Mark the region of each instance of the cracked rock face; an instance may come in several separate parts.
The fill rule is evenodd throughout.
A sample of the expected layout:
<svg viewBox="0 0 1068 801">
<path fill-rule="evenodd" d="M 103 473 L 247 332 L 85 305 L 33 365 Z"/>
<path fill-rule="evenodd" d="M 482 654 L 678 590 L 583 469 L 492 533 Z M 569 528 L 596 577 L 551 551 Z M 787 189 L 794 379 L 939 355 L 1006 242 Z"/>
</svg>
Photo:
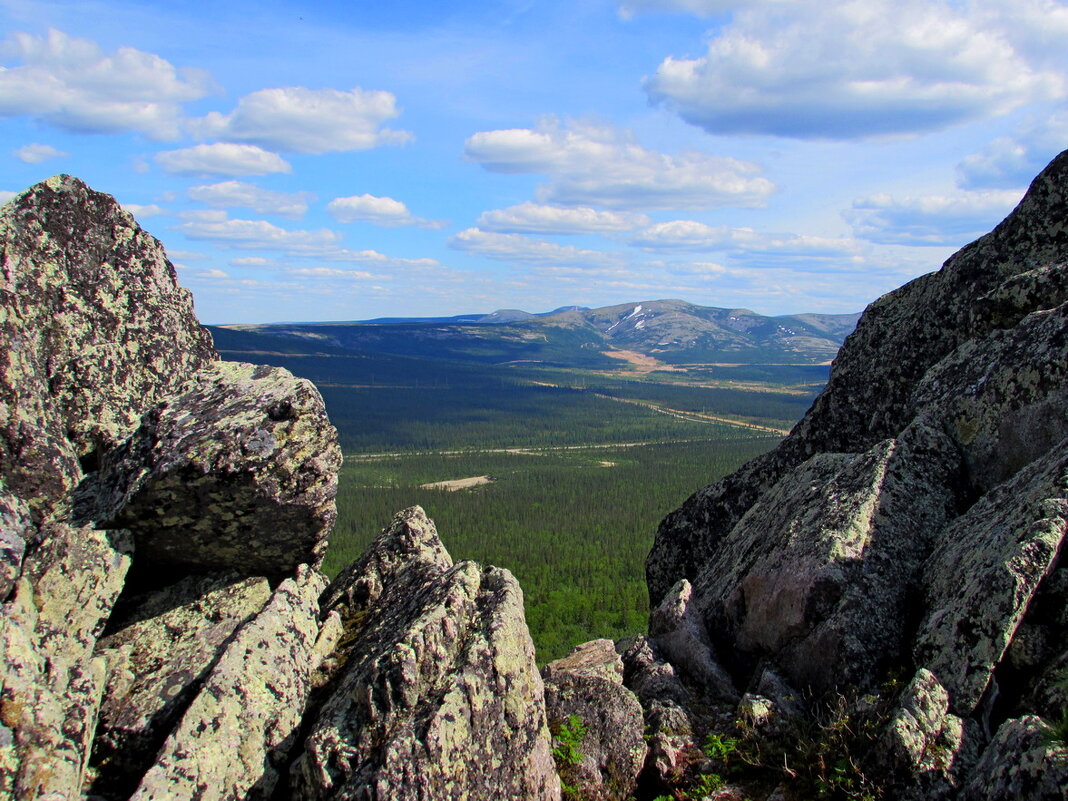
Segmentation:
<svg viewBox="0 0 1068 801">
<path fill-rule="evenodd" d="M 9 466 L 5 487 L 24 497 L 41 515 L 81 478 L 80 460 L 91 464 L 101 452 L 121 441 L 136 425 L 141 413 L 174 389 L 200 367 L 218 358 L 208 334 L 197 322 L 188 291 L 178 286 L 175 272 L 160 243 L 144 231 L 111 197 L 94 191 L 76 178 L 58 175 L 25 191 L 0 208 L 0 331 L 6 346 L 0 356 L 0 461 Z"/>
<path fill-rule="evenodd" d="M 367 582 L 352 573 L 343 577 L 346 585 L 382 588 L 360 615 L 349 615 L 351 645 L 333 689 L 312 724 L 291 782 L 295 799 L 430 799 L 497 796 L 530 799 L 559 799 L 560 787 L 550 752 L 542 685 L 524 616 L 521 590 L 509 571 L 442 559 L 440 543 L 421 509 L 415 508 L 402 512 L 361 561 L 370 572 Z M 325 597 L 336 598 L 342 594 L 330 590 Z"/>
<path fill-rule="evenodd" d="M 311 383 L 279 368 L 221 361 L 203 369 L 172 396 L 148 413 L 130 439 L 103 458 L 97 490 L 103 498 L 98 516 L 107 521 L 120 521 L 134 533 L 140 561 L 189 571 L 235 569 L 248 574 L 275 575 L 287 573 L 302 563 L 320 565 L 336 515 L 334 502 L 341 459 L 336 432 L 326 416 L 322 398 Z"/>
<path fill-rule="evenodd" d="M 1053 798 L 1050 782 L 1042 782 L 1034 716 L 1057 718 L 1068 700 L 1059 678 L 1068 663 L 1068 620 L 1063 613 L 1068 587 L 1063 560 L 1068 521 L 1068 150 L 1037 177 L 1021 204 L 994 231 L 956 253 L 939 271 L 917 279 L 871 304 L 833 364 L 830 382 L 808 413 L 778 448 L 696 494 L 662 522 L 646 566 L 652 601 L 651 634 L 664 629 L 660 645 L 688 687 L 707 682 L 708 664 L 720 663 L 743 692 L 753 717 L 762 717 L 758 677 L 772 668 L 810 699 L 851 686 L 876 694 L 887 677 L 914 676 L 879 739 L 886 780 L 897 797 L 926 800 L 982 797 Z M 988 778 L 991 796 L 982 795 L 977 774 Z M 680 612 L 665 626 L 665 613 L 685 607 L 689 620 Z M 685 586 L 693 587 L 685 605 L 678 601 Z"/>
</svg>

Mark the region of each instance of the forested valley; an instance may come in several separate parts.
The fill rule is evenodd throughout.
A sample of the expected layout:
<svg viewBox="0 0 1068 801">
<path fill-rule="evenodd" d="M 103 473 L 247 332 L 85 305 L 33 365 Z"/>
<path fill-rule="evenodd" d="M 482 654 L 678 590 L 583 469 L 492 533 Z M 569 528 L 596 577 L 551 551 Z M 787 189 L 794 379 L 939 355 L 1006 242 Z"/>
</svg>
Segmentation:
<svg viewBox="0 0 1068 801">
<path fill-rule="evenodd" d="M 807 408 L 827 377 L 826 365 L 694 365 L 685 370 L 635 371 L 614 363 L 611 370 L 527 363 L 493 364 L 395 354 L 350 351 L 252 333 L 212 329 L 223 357 L 282 366 L 317 383 L 346 454 L 337 499 L 339 517 L 324 567 L 331 576 L 356 557 L 400 509 L 417 504 L 427 509 L 454 560 L 472 559 L 512 570 L 524 589 L 528 622 L 541 663 L 561 656 L 575 644 L 598 637 L 618 638 L 643 631 L 648 611 L 643 564 L 659 520 L 697 490 L 773 446 Z"/>
</svg>

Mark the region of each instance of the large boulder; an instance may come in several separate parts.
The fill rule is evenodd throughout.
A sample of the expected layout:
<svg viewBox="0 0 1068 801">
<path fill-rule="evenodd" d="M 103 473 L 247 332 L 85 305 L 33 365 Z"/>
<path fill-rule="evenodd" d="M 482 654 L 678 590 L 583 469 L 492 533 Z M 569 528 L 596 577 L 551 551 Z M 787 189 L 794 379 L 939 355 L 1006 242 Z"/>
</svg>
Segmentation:
<svg viewBox="0 0 1068 801">
<path fill-rule="evenodd" d="M 289 574 L 300 563 L 320 565 L 336 515 L 334 503 L 341 457 L 336 431 L 328 420 L 320 394 L 309 381 L 296 378 L 282 368 L 221 361 L 201 370 L 175 393 L 144 416 L 141 426 L 121 445 L 104 456 L 99 476 L 89 487 L 100 507 L 89 513 L 104 525 L 122 525 L 134 533 L 138 566 L 190 572 L 235 569 L 247 575 Z"/>
<path fill-rule="evenodd" d="M 32 187 L 0 207 L 0 338 L 6 343 L 0 358 L 0 463 L 5 464 L 6 489 L 25 498 L 41 516 L 80 479 L 83 465 L 91 470 L 102 452 L 122 440 L 137 423 L 143 412 L 172 391 L 200 367 L 218 358 L 207 332 L 196 321 L 189 292 L 178 286 L 174 269 L 160 244 L 108 195 L 93 191 L 78 179 L 62 174 Z"/>
<path fill-rule="evenodd" d="M 559 799 L 560 786 L 551 755 L 542 686 L 525 622 L 521 589 L 508 571 L 467 562 L 448 566 L 436 544 L 426 541 L 431 529 L 420 509 L 410 509 L 388 529 L 406 542 L 392 545 L 388 533 L 371 546 L 380 553 L 362 560 L 375 575 L 364 580 L 350 573 L 345 576 L 346 585 L 382 589 L 362 614 L 348 615 L 353 631 L 346 661 L 311 726 L 292 779 L 294 797 L 304 799 L 418 799 L 506 797 L 533 799 Z M 407 551 L 415 558 L 398 564 L 396 554 Z M 343 598 L 346 593 L 328 591 L 327 598 Z"/>
<path fill-rule="evenodd" d="M 757 687 L 769 670 L 782 675 L 806 702 L 791 713 L 795 727 L 829 754 L 837 748 L 845 775 L 822 774 L 797 781 L 850 781 L 912 799 L 979 798 L 974 772 L 1000 787 L 992 797 L 1046 798 L 1052 785 L 1038 780 L 1037 716 L 1060 718 L 1068 701 L 1061 679 L 1068 663 L 1065 568 L 1061 565 L 1068 523 L 1068 151 L 1038 176 L 1020 205 L 995 230 L 950 258 L 940 271 L 922 277 L 872 303 L 835 361 L 827 388 L 780 446 L 694 496 L 662 522 L 647 563 L 654 632 L 685 685 L 708 684 L 709 665 L 722 665 L 736 686 L 747 689 L 740 710 L 757 747 L 775 707 Z M 914 678 L 897 699 L 895 681 Z M 848 736 L 835 729 L 836 721 L 848 721 Z"/>
</svg>

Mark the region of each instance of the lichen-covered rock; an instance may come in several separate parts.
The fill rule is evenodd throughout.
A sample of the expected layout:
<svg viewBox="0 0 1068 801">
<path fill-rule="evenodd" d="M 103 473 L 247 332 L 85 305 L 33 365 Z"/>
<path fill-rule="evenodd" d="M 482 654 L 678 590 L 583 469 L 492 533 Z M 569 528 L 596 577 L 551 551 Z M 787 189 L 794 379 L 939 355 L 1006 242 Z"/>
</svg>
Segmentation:
<svg viewBox="0 0 1068 801">
<path fill-rule="evenodd" d="M 961 776 L 967 776 L 975 761 L 977 744 L 975 732 L 969 737 L 965 721 L 949 712 L 948 693 L 931 672 L 921 668 L 902 692 L 898 700 L 898 707 L 883 732 L 873 759 L 887 786 L 893 787 L 897 796 L 903 798 L 933 799 L 952 798 Z"/>
<path fill-rule="evenodd" d="M 693 596 L 692 585 L 685 579 L 681 579 L 650 614 L 649 637 L 655 641 L 660 651 L 670 663 L 685 671 L 692 679 L 702 684 L 704 689 L 718 700 L 730 703 L 737 702 L 739 694 L 730 676 L 715 659 L 715 651 L 700 616 L 692 602 Z"/>
<path fill-rule="evenodd" d="M 1040 584 L 1052 569 L 1068 530 L 1068 440 L 1040 460 L 1017 473 L 1011 480 L 991 491 L 951 524 L 941 538 L 942 543 L 925 568 L 928 613 L 916 637 L 915 655 L 917 663 L 928 668 L 948 691 L 950 708 L 958 715 L 969 715 L 975 710 Z"/>
<path fill-rule="evenodd" d="M 100 452 L 122 440 L 136 424 L 142 412 L 170 393 L 201 366 L 217 358 L 209 336 L 194 317 L 189 291 L 178 287 L 175 272 L 158 241 L 143 231 L 112 197 L 91 190 L 78 179 L 60 175 L 32 187 L 0 208 L 0 337 L 6 344 L 0 355 L 0 462 L 5 465 L 6 489 L 29 502 L 37 516 L 45 515 L 82 476 L 78 458 L 91 465 Z"/>
<path fill-rule="evenodd" d="M 574 786 L 587 798 L 624 800 L 631 797 L 644 764 L 648 748 L 643 738 L 644 730 L 643 710 L 634 694 L 623 686 L 621 676 L 616 679 L 579 671 L 572 673 L 558 666 L 545 680 L 545 700 L 550 729 L 556 733 L 563 762 L 560 766 L 561 778 L 570 786 Z M 578 743 L 563 744 L 563 740 L 573 739 L 580 734 Z"/>
<path fill-rule="evenodd" d="M 680 779 L 689 761 L 698 748 L 698 739 L 690 710 L 694 706 L 691 695 L 680 680 L 673 666 L 665 660 L 653 644 L 644 636 L 637 636 L 623 654 L 625 686 L 634 692 L 640 703 L 643 713 L 648 751 L 640 781 L 646 786 L 652 786 L 658 791 L 667 789 Z"/>
<path fill-rule="evenodd" d="M 22 563 L 28 540 L 36 534 L 28 506 L 22 501 L 14 496 L 0 490 L 0 603 L 6 600 L 13 589 L 16 581 L 21 573 Z"/>
<path fill-rule="evenodd" d="M 242 578 L 235 574 L 190 577 L 139 600 L 130 619 L 98 642 L 96 653 L 107 661 L 107 684 L 101 707 L 91 763 L 91 793 L 102 797 L 124 799 L 134 790 L 180 716 L 236 630 L 260 612 L 272 595 L 266 578 Z"/>
<path fill-rule="evenodd" d="M 1054 741 L 1047 726 L 1037 716 L 1026 716 L 1007 721 L 1001 725 L 994 739 L 984 751 L 961 796 L 962 801 L 1065 801 L 1068 797 L 1068 750 L 1063 742 Z"/>
<path fill-rule="evenodd" d="M 939 420 L 963 454 L 972 490 L 984 492 L 1011 477 L 1015 472 L 1049 452 L 1068 435 L 1068 303 L 1055 308 L 1030 314 L 1009 330 L 992 332 L 985 337 L 969 340 L 932 368 L 918 385 L 911 402 L 930 419 Z M 1060 265 L 1060 271 L 1068 274 L 1068 265 Z"/>
<path fill-rule="evenodd" d="M 360 557 L 341 571 L 324 593 L 320 601 L 324 612 L 336 610 L 344 620 L 350 620 L 354 615 L 367 612 L 380 597 L 384 589 L 400 572 L 417 561 L 446 570 L 454 564 L 440 539 L 435 526 L 420 506 L 414 506 L 397 513 L 387 528 L 382 531 Z"/>
<path fill-rule="evenodd" d="M 734 660 L 733 669 L 744 671 L 766 656 L 772 658 L 793 684 L 825 690 L 845 684 L 870 685 L 878 681 L 878 671 L 908 651 L 904 627 L 918 601 L 918 578 L 936 534 L 953 514 L 956 498 L 951 486 L 960 466 L 955 446 L 937 429 L 917 421 L 897 439 L 884 441 L 863 454 L 819 454 L 787 474 L 756 503 L 722 541 L 717 552 L 696 577 L 693 603 L 703 608 L 707 628 L 717 636 L 716 652 Z"/>
<path fill-rule="evenodd" d="M 374 547 L 414 555 L 375 575 L 385 578 L 376 601 L 356 623 L 358 628 L 346 662 L 311 726 L 292 776 L 293 796 L 302 799 L 418 799 L 511 797 L 529 799 L 559 799 L 560 788 L 551 754 L 541 681 L 525 622 L 521 589 L 508 571 L 463 562 L 448 568 L 440 558 L 419 558 L 427 553 L 438 553 L 437 546 L 424 540 L 431 530 L 421 522 L 421 510 L 409 510 L 386 531 L 420 540 L 421 546 L 388 548 L 381 538 Z"/>
<path fill-rule="evenodd" d="M 1065 151 L 1036 178 L 1021 203 L 995 230 L 953 255 L 940 271 L 923 276 L 871 303 L 834 362 L 830 382 L 804 418 L 776 450 L 754 460 L 734 474 L 698 492 L 661 523 L 646 566 L 651 600 L 654 606 L 681 577 L 693 581 L 697 572 L 754 502 L 784 474 L 818 452 L 862 452 L 902 431 L 917 412 L 911 397 L 927 371 L 969 340 L 983 337 L 996 328 L 1011 328 L 1029 313 L 1062 305 L 1066 299 L 1064 272 L 1068 250 L 1068 229 L 1062 222 L 1068 214 L 1068 155 Z"/>
<path fill-rule="evenodd" d="M 295 739 L 309 691 L 319 617 L 318 598 L 327 584 L 323 575 L 302 565 L 295 577 L 282 581 L 263 610 L 237 633 L 162 747 L 154 764 L 145 775 L 130 801 L 196 798 L 202 801 L 270 798 Z"/>
<path fill-rule="evenodd" d="M 19 799 L 76 798 L 80 795 L 105 678 L 105 660 L 93 656 L 93 648 L 120 591 L 129 565 L 129 542 L 124 532 L 109 532 L 54 523 L 42 530 L 42 543 L 26 561 L 14 593 L 0 617 L 0 723 L 10 731 L 1 738 L 10 741 L 2 760 L 18 765 L 7 775 L 12 797 Z"/>
<path fill-rule="evenodd" d="M 326 549 L 326 537 L 336 517 L 334 501 L 341 458 L 336 431 L 327 418 L 320 394 L 311 383 L 280 368 L 221 361 L 203 369 L 178 392 L 147 414 L 138 430 L 124 444 L 104 457 L 95 492 L 102 500 L 96 515 L 100 521 L 119 521 L 133 532 L 137 547 L 137 568 L 168 566 L 190 571 L 236 569 L 248 575 L 285 575 L 303 562 L 319 565 Z"/>
<path fill-rule="evenodd" d="M 543 679 L 548 680 L 561 676 L 586 676 L 599 678 L 622 685 L 624 670 L 623 663 L 613 641 L 606 639 L 598 639 L 574 646 L 571 652 L 566 656 L 548 663 L 541 669 Z"/>
</svg>

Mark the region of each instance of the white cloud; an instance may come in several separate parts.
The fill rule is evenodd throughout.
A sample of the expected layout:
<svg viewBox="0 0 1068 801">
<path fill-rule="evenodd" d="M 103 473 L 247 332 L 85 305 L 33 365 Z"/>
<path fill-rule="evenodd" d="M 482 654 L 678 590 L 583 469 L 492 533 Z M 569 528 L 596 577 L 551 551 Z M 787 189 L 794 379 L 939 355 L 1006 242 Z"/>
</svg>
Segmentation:
<svg viewBox="0 0 1068 801">
<path fill-rule="evenodd" d="M 25 163 L 34 164 L 41 163 L 49 159 L 70 155 L 50 145 L 37 143 L 31 143 L 15 150 L 11 152 L 17 159 Z"/>
<path fill-rule="evenodd" d="M 740 206 L 760 205 L 775 189 L 772 183 L 760 175 L 760 168 L 752 163 L 692 151 L 672 156 L 645 149 L 636 143 L 629 133 L 619 132 L 609 126 L 572 122 L 564 129 L 555 119 L 545 118 L 536 129 L 510 129 L 475 133 L 465 142 L 465 155 L 491 171 L 506 173 L 538 173 L 550 176 L 550 183 L 538 187 L 537 200 L 567 205 L 597 205 L 612 208 L 658 208 Z"/>
<path fill-rule="evenodd" d="M 629 243 L 649 251 L 723 251 L 735 254 L 778 255 L 783 257 L 840 258 L 857 254 L 860 248 L 856 241 L 848 238 L 759 232 L 749 228 L 735 228 L 724 226 L 710 226 L 693 220 L 677 220 L 653 225 L 640 231 Z"/>
<path fill-rule="evenodd" d="M 229 262 L 232 266 L 243 267 L 265 267 L 272 264 L 271 260 L 263 257 L 236 257 L 229 260 Z"/>
<path fill-rule="evenodd" d="M 281 250 L 291 252 L 312 251 L 335 245 L 341 238 L 339 234 L 328 229 L 308 230 L 287 230 L 263 220 L 217 219 L 193 219 L 178 225 L 175 229 L 191 240 L 211 241 L 223 246 Z"/>
<path fill-rule="evenodd" d="M 150 204 L 146 205 L 127 203 L 129 204 L 122 204 L 122 208 L 138 218 L 145 218 L 167 214 L 167 210 L 155 204 Z"/>
<path fill-rule="evenodd" d="M 1033 122 L 1025 126 L 1016 136 L 999 138 L 992 141 L 980 152 L 967 157 L 957 166 L 958 186 L 964 189 L 1002 189 L 1028 186 L 1035 176 L 1058 154 L 1068 146 L 1068 112 L 1060 112 L 1038 122 Z"/>
<path fill-rule="evenodd" d="M 214 88 L 210 78 L 203 70 L 179 69 L 158 56 L 126 46 L 106 55 L 93 41 L 73 37 L 57 30 L 50 30 L 45 38 L 19 32 L 0 44 L 0 56 L 5 62 L 18 61 L 22 64 L 0 68 L 0 116 L 28 116 L 65 130 L 81 133 L 110 133 L 136 131 L 158 140 L 178 138 L 183 114 L 180 104 L 204 97 Z"/>
<path fill-rule="evenodd" d="M 1068 34 L 1068 9 L 1053 0 L 1018 0 L 1010 10 L 1009 4 L 961 4 L 945 0 L 767 0 L 742 7 L 709 41 L 707 53 L 700 58 L 667 58 L 645 85 L 651 100 L 677 111 L 684 120 L 717 134 L 756 133 L 789 137 L 842 139 L 937 130 L 956 123 L 1002 113 L 1034 99 L 1064 97 L 1066 87 L 1063 42 Z"/>
<path fill-rule="evenodd" d="M 336 198 L 328 203 L 326 209 L 335 219 L 342 223 L 365 222 L 384 227 L 394 227 L 414 225 L 426 228 L 439 229 L 445 226 L 442 221 L 433 221 L 413 216 L 404 203 L 389 197 L 380 197 L 367 194 L 362 195 Z"/>
<path fill-rule="evenodd" d="M 19 193 L 15 192 L 6 190 L 0 190 L 0 204 L 6 203 L 17 195 Z"/>
<path fill-rule="evenodd" d="M 468 228 L 447 240 L 450 247 L 502 261 L 541 265 L 549 264 L 580 267 L 607 266 L 619 263 L 620 257 L 614 254 L 562 245 L 521 235 L 486 232 L 476 228 Z"/>
<path fill-rule="evenodd" d="M 291 165 L 279 156 L 254 145 L 225 143 L 196 145 L 192 147 L 156 153 L 155 160 L 164 171 L 170 174 L 197 176 L 249 176 L 291 172 Z"/>
<path fill-rule="evenodd" d="M 248 208 L 263 214 L 273 214 L 291 219 L 298 219 L 307 212 L 309 201 L 315 197 L 309 192 L 288 193 L 264 189 L 244 182 L 231 180 L 218 183 L 192 187 L 187 190 L 188 196 L 192 199 L 210 206 L 221 208 Z"/>
<path fill-rule="evenodd" d="M 357 280 L 376 279 L 381 277 L 365 271 L 347 270 L 334 268 L 320 267 L 315 267 L 311 268 L 298 268 L 290 270 L 289 273 L 295 276 L 303 277 L 324 278 L 339 278 L 349 280 Z"/>
<path fill-rule="evenodd" d="M 385 91 L 368 91 L 357 88 L 347 91 L 331 89 L 314 90 L 302 87 L 260 89 L 241 98 L 233 112 L 225 115 L 213 112 L 193 123 L 190 128 L 203 137 L 259 145 L 270 149 L 318 154 L 330 152 L 368 149 L 384 145 L 404 144 L 413 138 L 409 132 L 379 127 L 386 121 L 399 115 L 395 95 Z"/>
<path fill-rule="evenodd" d="M 621 0 L 619 7 L 620 15 L 625 19 L 629 19 L 639 14 L 659 12 L 680 12 L 693 14 L 699 16 L 709 16 L 728 13 L 744 6 L 753 4 L 753 0 Z"/>
<path fill-rule="evenodd" d="M 209 279 L 225 279 L 230 277 L 228 273 L 218 269 L 209 269 L 195 274 L 195 277 Z"/>
<path fill-rule="evenodd" d="M 607 234 L 628 231 L 650 224 L 649 218 L 643 214 L 597 210 L 587 207 L 563 207 L 526 202 L 504 209 L 493 210 L 482 213 L 477 221 L 477 226 L 483 230 L 506 233 L 575 234 Z"/>
<path fill-rule="evenodd" d="M 996 191 L 963 193 L 956 196 L 933 195 L 896 199 L 883 193 L 854 201 L 852 209 L 846 211 L 843 215 L 853 228 L 856 236 L 881 244 L 925 245 L 932 246 L 960 246 L 990 231 L 1021 200 L 1022 190 Z"/>
</svg>

